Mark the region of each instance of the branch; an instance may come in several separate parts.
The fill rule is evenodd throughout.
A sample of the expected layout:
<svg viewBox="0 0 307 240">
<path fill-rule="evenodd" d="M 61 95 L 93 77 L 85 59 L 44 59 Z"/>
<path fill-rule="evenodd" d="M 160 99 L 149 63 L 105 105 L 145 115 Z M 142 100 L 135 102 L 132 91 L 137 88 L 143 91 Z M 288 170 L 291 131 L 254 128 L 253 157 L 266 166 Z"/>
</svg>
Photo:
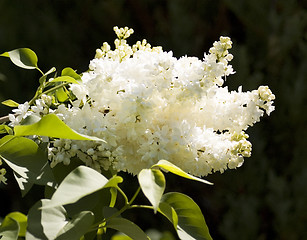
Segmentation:
<svg viewBox="0 0 307 240">
<path fill-rule="evenodd" d="M 8 114 L 7 116 L 1 117 L 0 118 L 0 124 L 10 121 L 9 120 Z"/>
<path fill-rule="evenodd" d="M 7 116 L 0 117 L 0 124 L 5 123 L 10 121 L 9 118 L 8 114 Z M 14 114 L 15 118 L 18 114 Z"/>
</svg>

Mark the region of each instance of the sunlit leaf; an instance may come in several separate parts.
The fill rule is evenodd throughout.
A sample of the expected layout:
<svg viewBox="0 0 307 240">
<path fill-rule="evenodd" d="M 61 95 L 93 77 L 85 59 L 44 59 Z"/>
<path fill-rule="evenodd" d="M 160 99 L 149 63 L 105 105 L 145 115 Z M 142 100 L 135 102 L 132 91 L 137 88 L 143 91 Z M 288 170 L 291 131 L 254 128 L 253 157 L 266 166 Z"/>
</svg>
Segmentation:
<svg viewBox="0 0 307 240">
<path fill-rule="evenodd" d="M 51 207 L 74 203 L 83 197 L 84 197 L 101 189 L 111 187 L 116 187 L 118 183 L 122 182 L 122 178 L 118 176 L 113 177 L 109 180 L 101 174 L 95 170 L 91 168 L 83 166 L 79 166 L 68 175 L 61 183 L 53 195 L 50 202 L 45 206 L 50 208 Z"/>
<path fill-rule="evenodd" d="M 163 174 L 160 170 L 156 169 L 143 169 L 138 175 L 138 180 L 141 188 L 144 194 L 148 199 L 154 208 L 155 213 L 156 212 L 159 206 L 160 200 L 162 196 L 165 189 L 165 179 Z"/>
<path fill-rule="evenodd" d="M 40 209 L 50 202 L 50 200 L 42 199 L 35 204 L 29 211 L 28 216 L 28 226 L 26 234 L 26 240 L 49 239 L 55 239 L 60 230 L 69 222 L 66 219 L 66 213 L 65 209 L 61 206 L 53 207 L 54 208 Z"/>
<path fill-rule="evenodd" d="M 69 98 L 68 94 L 65 92 L 64 88 L 60 88 L 55 91 L 55 95 L 58 101 L 60 102 L 64 102 L 68 100 Z"/>
<path fill-rule="evenodd" d="M 114 207 L 116 202 L 117 196 L 117 189 L 115 188 L 110 188 L 111 199 L 110 202 L 109 206 L 112 207 Z"/>
<path fill-rule="evenodd" d="M 13 173 L 13 174 L 19 187 L 21 191 L 22 197 L 23 197 L 27 194 L 34 184 L 27 179 L 21 176 L 15 171 Z M 13 169 L 11 164 L 10 163 L 10 167 Z M 26 170 L 27 169 L 23 170 L 26 171 Z M 15 168 L 16 168 L 15 166 L 14 170 Z"/>
<path fill-rule="evenodd" d="M 14 219 L 10 217 L 5 217 L 5 218 L 2 223 L 0 227 L 0 239 L 3 240 L 17 240 L 18 238 L 19 228 L 20 230 L 18 222 Z"/>
<path fill-rule="evenodd" d="M 26 136 L 33 135 L 46 136 L 50 137 L 59 138 L 79 140 L 84 140 L 105 141 L 101 139 L 96 137 L 89 136 L 78 133 L 77 132 L 73 130 L 62 121 L 54 114 L 49 114 L 42 117 L 41 120 L 34 124 L 30 125 L 19 125 L 14 127 L 15 136 Z"/>
<path fill-rule="evenodd" d="M 25 118 L 26 119 L 21 120 L 20 125 L 30 125 L 35 123 L 39 121 L 40 121 L 41 118 L 39 116 L 35 115 L 30 115 Z"/>
<path fill-rule="evenodd" d="M 73 77 L 67 76 L 62 76 L 55 78 L 48 82 L 51 82 L 49 83 L 54 82 L 65 82 L 78 84 L 80 83 L 76 81 Z"/>
<path fill-rule="evenodd" d="M 1 102 L 2 104 L 10 107 L 14 107 L 14 108 L 19 106 L 19 103 L 18 103 L 13 100 L 9 99 L 10 100 L 6 100 Z"/>
<path fill-rule="evenodd" d="M 0 125 L 0 134 L 13 134 L 13 130 L 11 128 L 6 125 Z"/>
<path fill-rule="evenodd" d="M 8 135 L 0 139 L 0 155 L 1 157 L 14 172 L 15 170 L 17 178 L 20 178 L 18 183 L 21 188 L 23 184 L 32 183 L 43 185 L 47 185 L 52 186 L 54 182 L 54 178 L 51 170 L 49 166 L 47 157 L 38 146 L 35 142 L 27 138 L 21 137 L 15 137 L 11 135 Z M 22 190 L 28 190 L 20 188 Z"/>
<path fill-rule="evenodd" d="M 119 218 L 115 217 L 117 218 L 112 218 L 107 221 L 106 223 L 106 227 L 109 228 L 114 229 L 121 232 L 125 234 L 133 239 L 142 240 L 147 240 L 149 239 L 142 229 L 132 222 L 124 218 Z"/>
<path fill-rule="evenodd" d="M 82 80 L 81 79 L 80 75 L 76 73 L 77 72 L 72 69 L 73 68 L 68 67 L 66 69 L 65 67 L 62 71 L 61 75 L 64 76 L 69 76 L 73 78 L 78 81 Z"/>
<path fill-rule="evenodd" d="M 121 233 L 120 233 L 113 235 L 111 238 L 111 240 L 133 240 L 133 239 L 126 235 Z"/>
<path fill-rule="evenodd" d="M 78 215 L 74 216 L 72 220 L 71 220 L 61 229 L 57 235 L 56 240 L 79 239 L 87 232 L 94 221 L 94 215 L 92 212 L 88 211 L 81 211 Z"/>
<path fill-rule="evenodd" d="M 108 206 L 110 198 L 110 196 L 109 189 L 102 189 L 87 195 L 83 197 L 77 201 L 71 204 L 66 205 L 64 206 L 67 212 L 68 216 L 72 217 L 80 212 L 80 210 L 85 211 L 90 211 L 94 213 L 95 215 L 95 221 L 102 221 L 103 219 L 103 210 L 102 212 L 103 207 Z"/>
<path fill-rule="evenodd" d="M 185 178 L 201 182 L 212 185 L 213 183 L 210 182 L 200 178 L 196 177 L 185 172 L 181 169 L 175 165 L 171 163 L 168 161 L 164 160 L 160 160 L 157 164 L 153 165 L 152 168 L 159 167 L 165 170 L 172 172 L 172 173 Z"/>
<path fill-rule="evenodd" d="M 174 193 L 168 193 L 163 195 L 162 200 L 163 206 L 159 209 L 162 213 L 166 208 L 168 212 L 164 215 L 170 216 L 169 211 L 170 213 L 170 208 L 174 209 L 178 217 L 177 232 L 180 239 L 185 240 L 212 240 L 208 228 L 206 224 L 205 219 L 200 209 L 196 203 L 189 197 L 181 193 L 177 193 L 173 192 Z M 172 217 L 168 217 L 169 220 L 172 221 Z"/>
<path fill-rule="evenodd" d="M 170 207 L 172 206 L 168 204 L 162 201 L 163 202 L 160 202 L 158 211 L 166 217 L 173 225 L 175 229 L 177 229 L 178 221 L 178 216 L 174 208 Z"/>
<path fill-rule="evenodd" d="M 18 222 L 20 228 L 18 236 L 21 237 L 25 237 L 27 225 L 27 216 L 19 212 L 13 212 L 9 213 L 6 217 L 7 217 L 11 218 Z"/>
<path fill-rule="evenodd" d="M 39 66 L 37 66 L 38 59 L 35 53 L 35 52 L 28 48 L 20 48 L 1 54 L 0 56 L 9 57 L 14 64 L 22 68 L 29 69 L 35 69 Z"/>
</svg>

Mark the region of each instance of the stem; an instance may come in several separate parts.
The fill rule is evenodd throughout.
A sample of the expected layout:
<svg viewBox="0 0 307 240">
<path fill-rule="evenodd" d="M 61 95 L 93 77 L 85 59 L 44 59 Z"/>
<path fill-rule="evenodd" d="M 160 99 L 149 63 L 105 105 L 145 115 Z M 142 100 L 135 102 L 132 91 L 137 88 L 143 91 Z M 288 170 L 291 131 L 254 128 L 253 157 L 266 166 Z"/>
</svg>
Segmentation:
<svg viewBox="0 0 307 240">
<path fill-rule="evenodd" d="M 134 195 L 131 199 L 129 203 L 129 206 L 131 206 L 131 205 L 137 196 L 141 189 L 139 186 L 138 188 Z"/>
<path fill-rule="evenodd" d="M 124 197 L 125 201 L 125 205 L 128 205 L 129 203 L 129 201 L 126 195 L 121 189 L 122 188 L 117 187 L 116 189 L 118 190 L 120 194 Z"/>
<path fill-rule="evenodd" d="M 154 209 L 153 206 L 145 205 L 131 205 L 129 208 L 129 209 L 138 208 L 152 209 L 153 210 Z"/>
<path fill-rule="evenodd" d="M 44 72 L 43 74 L 42 70 L 40 70 L 37 66 L 36 68 L 44 77 Z"/>
<path fill-rule="evenodd" d="M 89 231 L 93 231 L 97 229 L 98 226 L 98 229 L 100 225 L 106 222 L 110 219 L 118 216 L 126 210 L 132 208 L 131 204 L 132 204 L 135 199 L 140 191 L 141 188 L 139 186 L 138 188 L 133 196 L 129 202 L 128 199 L 124 192 L 118 187 L 117 188 L 117 189 L 122 195 L 125 199 L 125 206 L 122 208 L 120 210 L 109 217 L 104 219 L 100 222 L 97 223 L 93 225 L 91 230 Z M 135 206 L 142 206 L 144 205 L 132 205 Z M 145 205 L 144 206 L 144 208 L 148 208 Z"/>
<path fill-rule="evenodd" d="M 4 123 L 9 121 L 9 116 L 8 115 L 6 116 L 0 117 L 0 124 Z"/>
<path fill-rule="evenodd" d="M 63 83 L 47 90 L 46 91 L 39 94 L 36 94 L 29 102 L 30 105 L 32 105 L 34 101 L 38 98 L 43 94 L 47 94 L 56 90 L 65 86 L 69 84 L 69 82 L 65 82 L 67 83 Z"/>
<path fill-rule="evenodd" d="M 63 87 L 69 84 L 69 82 L 65 82 L 67 83 L 63 83 L 52 88 L 48 90 L 47 90 L 41 94 L 39 96 L 43 94 L 47 94 L 58 89 Z"/>
</svg>

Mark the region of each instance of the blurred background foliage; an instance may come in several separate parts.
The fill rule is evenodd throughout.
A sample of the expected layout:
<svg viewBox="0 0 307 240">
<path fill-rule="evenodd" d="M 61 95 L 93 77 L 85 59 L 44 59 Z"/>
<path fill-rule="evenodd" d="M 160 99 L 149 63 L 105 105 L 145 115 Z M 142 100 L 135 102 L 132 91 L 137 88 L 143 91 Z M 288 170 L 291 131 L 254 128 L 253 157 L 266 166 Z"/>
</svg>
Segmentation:
<svg viewBox="0 0 307 240">
<path fill-rule="evenodd" d="M 105 41 L 112 43 L 115 37 L 113 26 L 130 26 L 136 31 L 129 40 L 130 44 L 145 37 L 152 45 L 161 45 L 167 51 L 172 50 L 176 58 L 184 55 L 201 57 L 221 35 L 232 37 L 233 45 L 231 52 L 234 56 L 233 66 L 237 73 L 227 79 L 227 84 L 232 91 L 242 85 L 244 91 L 255 89 L 260 85 L 269 85 L 276 97 L 275 105 L 276 109 L 270 117 L 264 117 L 262 121 L 248 131 L 253 147 L 252 157 L 246 160 L 242 168 L 227 171 L 223 174 L 215 173 L 206 178 L 215 183 L 214 187 L 167 176 L 168 191 L 181 191 L 192 197 L 200 206 L 204 214 L 211 233 L 214 239 L 255 239 L 259 240 L 272 239 L 304 239 L 307 235 L 307 159 L 306 155 L 307 123 L 306 105 L 307 87 L 307 2 L 298 0 L 167 0 L 86 0 L 80 1 L 60 0 L 46 1 L 34 0 L 30 1 L 0 0 L 0 53 L 20 47 L 28 47 L 34 50 L 39 58 L 39 66 L 44 72 L 55 66 L 59 71 L 68 66 L 77 69 L 79 73 L 85 71 L 97 48 Z M 0 100 L 13 99 L 21 103 L 31 98 L 37 86 L 38 72 L 19 69 L 7 60 L 0 58 Z M 2 218 L 8 211 L 17 210 L 26 213 L 27 209 L 40 195 L 31 195 L 22 200 L 12 177 L 8 186 L 0 185 L 0 213 Z M 129 216 L 145 229 L 153 227 L 162 231 L 171 227 L 167 222 L 145 210 Z M 2 116 L 7 114 L 12 110 L 2 105 L 0 111 Z M 136 180 L 128 176 L 130 185 Z"/>
</svg>

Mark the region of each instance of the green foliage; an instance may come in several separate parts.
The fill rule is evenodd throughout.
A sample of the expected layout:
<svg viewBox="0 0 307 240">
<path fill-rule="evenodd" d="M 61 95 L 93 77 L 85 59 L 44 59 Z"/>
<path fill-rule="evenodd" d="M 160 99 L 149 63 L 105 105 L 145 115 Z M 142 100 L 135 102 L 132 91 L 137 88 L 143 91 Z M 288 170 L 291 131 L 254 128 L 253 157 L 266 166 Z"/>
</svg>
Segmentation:
<svg viewBox="0 0 307 240">
<path fill-rule="evenodd" d="M 54 114 L 44 115 L 38 122 L 28 125 L 19 125 L 14 127 L 15 136 L 28 136 L 33 135 L 46 136 L 50 137 L 59 138 L 79 140 L 105 141 L 96 137 L 88 136 L 81 134 L 78 133 L 70 128 Z"/>
<path fill-rule="evenodd" d="M 10 99 L 8 100 L 0 102 L 4 105 L 15 108 L 16 106 L 17 108 L 19 104 L 16 102 Z"/>
<path fill-rule="evenodd" d="M 154 169 L 144 169 L 138 174 L 138 178 L 140 186 L 144 194 L 148 199 L 154 208 L 155 214 L 157 210 L 162 196 L 165 189 L 165 179 L 163 174 L 160 170 Z"/>
<path fill-rule="evenodd" d="M 83 197 L 91 194 L 103 188 L 116 187 L 118 183 L 122 182 L 122 178 L 118 176 L 115 176 L 109 180 L 95 170 L 84 166 L 79 166 L 74 170 L 70 173 L 67 176 L 61 183 L 54 193 L 50 201 L 45 207 L 51 208 L 51 207 L 69 204 L 73 203 L 77 201 Z"/>
<path fill-rule="evenodd" d="M 22 192 L 23 196 L 29 191 L 33 184 L 45 185 L 52 186 L 54 180 L 52 172 L 50 166 L 49 166 L 47 157 L 34 141 L 27 138 L 21 137 L 15 137 L 11 135 L 7 135 L 0 140 L 0 156 L 13 171 L 18 184 Z"/>
<path fill-rule="evenodd" d="M 14 219 L 10 217 L 6 217 L 1 224 L 0 229 L 0 238 L 6 240 L 17 240 L 18 238 L 19 228 L 20 230 L 18 222 Z"/>
<path fill-rule="evenodd" d="M 179 168 L 173 164 L 165 160 L 161 160 L 156 164 L 152 166 L 155 167 L 159 167 L 167 171 L 173 172 L 172 173 L 185 178 L 193 180 L 202 182 L 207 184 L 211 185 L 213 184 L 203 179 L 199 178 L 198 178 L 187 173 L 183 171 Z"/>
<path fill-rule="evenodd" d="M 11 51 L 0 54 L 0 56 L 7 57 L 9 57 L 14 64 L 19 67 L 27 69 L 38 69 L 37 63 L 38 61 L 37 54 L 36 56 L 35 52 L 28 48 L 20 48 Z"/>
<path fill-rule="evenodd" d="M 0 125 L 0 134 L 11 134 L 12 136 L 13 133 L 12 129 L 6 125 Z"/>
<path fill-rule="evenodd" d="M 160 211 L 173 223 L 177 231 L 178 235 L 180 239 L 188 240 L 192 239 L 199 240 L 212 240 L 207 226 L 204 218 L 200 209 L 196 203 L 189 197 L 181 193 L 176 193 L 172 192 L 170 193 L 164 194 L 161 203 Z"/>
<path fill-rule="evenodd" d="M 56 239 L 57 235 L 61 230 L 68 222 L 66 218 L 66 210 L 62 206 L 50 208 L 42 208 L 51 200 L 43 199 L 33 205 L 28 214 L 28 226 L 26 235 L 26 239 Z"/>
<path fill-rule="evenodd" d="M 122 218 L 112 218 L 106 222 L 106 226 L 107 228 L 111 228 L 119 231 L 125 234 L 133 239 L 147 240 L 149 239 L 147 236 L 137 225 L 130 221 L 126 219 Z"/>
<path fill-rule="evenodd" d="M 2 223 L 3 224 L 5 223 L 7 219 L 11 219 L 15 220 L 18 224 L 19 226 L 18 237 L 25 237 L 27 225 L 27 216 L 19 212 L 12 212 L 7 215 Z"/>
<path fill-rule="evenodd" d="M 233 53 L 235 57 L 233 61 L 234 68 L 237 72 L 236 77 L 227 79 L 227 83 L 232 90 L 243 84 L 250 90 L 260 84 L 269 84 L 276 95 L 276 110 L 265 124 L 258 124 L 251 135 L 253 139 L 253 155 L 243 166 L 234 173 L 216 174 L 208 178 L 220 189 L 202 189 L 190 182 L 180 184 L 169 176 L 167 184 L 191 195 L 208 214 L 207 220 L 213 239 L 303 239 L 306 235 L 306 208 L 307 198 L 304 184 L 307 180 L 305 143 L 306 135 L 306 116 L 305 112 L 306 94 L 306 3 L 302 1 L 288 0 L 272 1 L 258 0 L 244 1 L 240 0 L 232 1 L 227 0 L 207 1 L 200 0 L 182 1 L 156 1 L 150 0 L 120 1 L 82 1 L 72 4 L 68 1 L 47 1 L 15 2 L 4 0 L 0 3 L 2 11 L 0 26 L 0 49 L 3 51 L 27 45 L 45 57 L 40 62 L 41 69 L 47 69 L 56 62 L 58 69 L 63 69 L 68 63 L 74 65 L 72 69 L 86 69 L 93 51 L 105 41 L 113 40 L 113 33 L 110 26 L 117 25 L 127 25 L 137 29 L 142 38 L 151 39 L 154 45 L 162 45 L 167 50 L 172 48 L 176 57 L 184 54 L 203 57 L 203 51 L 221 34 L 230 36 L 235 43 Z M 0 78 L 0 100 L 14 98 L 18 103 L 33 97 L 34 72 L 18 71 L 1 59 Z M 8 199 L 7 207 L 20 205 L 15 193 L 7 196 L 1 188 L 1 195 Z M 74 169 L 59 163 L 55 174 L 65 169 L 69 172 Z M 155 222 L 145 212 L 140 221 L 151 219 L 150 223 Z M 9 110 L 3 106 L 0 113 L 5 116 Z M 8 133 L 1 124 L 0 133 Z"/>
</svg>

